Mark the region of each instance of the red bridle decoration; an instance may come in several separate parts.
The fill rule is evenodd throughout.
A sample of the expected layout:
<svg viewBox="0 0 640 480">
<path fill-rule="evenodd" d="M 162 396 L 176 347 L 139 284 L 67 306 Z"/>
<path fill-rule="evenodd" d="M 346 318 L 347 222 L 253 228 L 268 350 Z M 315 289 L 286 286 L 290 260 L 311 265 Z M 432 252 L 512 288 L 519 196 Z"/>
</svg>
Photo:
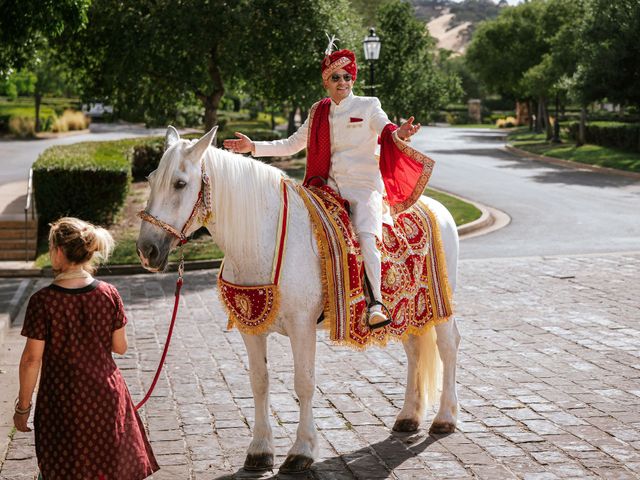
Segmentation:
<svg viewBox="0 0 640 480">
<path fill-rule="evenodd" d="M 150 397 L 158 381 L 163 365 L 165 361 L 177 315 L 180 293 L 183 284 L 184 262 L 184 258 L 182 250 L 182 246 L 188 242 L 188 238 L 186 233 L 193 222 L 202 206 L 204 206 L 204 211 L 201 219 L 203 223 L 207 222 L 212 214 L 210 193 L 210 181 L 205 171 L 204 159 L 201 164 L 201 170 L 202 174 L 201 187 L 195 204 L 188 219 L 180 231 L 145 210 L 140 211 L 138 215 L 141 219 L 159 227 L 176 237 L 179 241 L 180 251 L 180 260 L 178 268 L 178 278 L 176 283 L 175 298 L 172 317 L 162 355 L 151 385 L 144 397 L 135 407 L 137 411 L 143 406 Z"/>
</svg>

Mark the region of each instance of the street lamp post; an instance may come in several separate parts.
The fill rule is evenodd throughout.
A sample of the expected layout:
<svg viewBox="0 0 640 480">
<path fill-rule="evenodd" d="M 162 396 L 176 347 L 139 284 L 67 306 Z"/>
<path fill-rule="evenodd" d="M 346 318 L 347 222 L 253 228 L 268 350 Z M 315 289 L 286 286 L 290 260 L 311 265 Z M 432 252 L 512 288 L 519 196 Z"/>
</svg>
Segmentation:
<svg viewBox="0 0 640 480">
<path fill-rule="evenodd" d="M 369 86 L 370 96 L 375 96 L 374 71 L 374 62 L 378 60 L 381 46 L 381 39 L 375 34 L 375 30 L 372 26 L 369 31 L 369 35 L 364 39 L 363 44 L 365 59 L 369 62 L 370 72 L 370 79 Z"/>
</svg>

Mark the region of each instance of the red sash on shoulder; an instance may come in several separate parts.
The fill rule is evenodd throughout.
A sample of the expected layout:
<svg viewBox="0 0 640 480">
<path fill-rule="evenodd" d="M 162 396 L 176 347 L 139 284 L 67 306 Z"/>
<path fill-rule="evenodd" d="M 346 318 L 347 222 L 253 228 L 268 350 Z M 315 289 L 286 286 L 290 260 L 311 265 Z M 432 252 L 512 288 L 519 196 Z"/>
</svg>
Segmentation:
<svg viewBox="0 0 640 480">
<path fill-rule="evenodd" d="M 393 214 L 406 210 L 418 200 L 429 180 L 434 164 L 433 160 L 398 139 L 394 133 L 398 127 L 390 122 L 384 129 L 380 138 L 380 168 L 385 187 L 387 198 Z M 331 99 L 327 97 L 312 106 L 309 116 L 309 132 L 307 142 L 307 163 L 303 186 L 323 186 L 328 179 L 331 161 L 331 145 L 329 119 Z"/>
<path fill-rule="evenodd" d="M 303 185 L 308 186 L 315 186 L 319 187 L 324 185 L 328 179 L 331 159 L 331 144 L 330 133 L 329 116 L 331 100 L 328 96 L 312 106 L 309 115 L 309 133 L 307 139 L 307 163 Z"/>
</svg>

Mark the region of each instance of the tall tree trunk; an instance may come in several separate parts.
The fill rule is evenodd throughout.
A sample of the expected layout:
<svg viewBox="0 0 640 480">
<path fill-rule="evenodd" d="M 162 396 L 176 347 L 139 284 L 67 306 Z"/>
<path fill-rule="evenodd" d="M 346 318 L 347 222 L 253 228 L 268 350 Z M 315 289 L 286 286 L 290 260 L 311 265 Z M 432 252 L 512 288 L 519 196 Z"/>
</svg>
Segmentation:
<svg viewBox="0 0 640 480">
<path fill-rule="evenodd" d="M 288 115 L 287 136 L 288 137 L 289 137 L 295 133 L 296 129 L 295 118 L 298 106 L 294 105 L 293 105 Z"/>
<path fill-rule="evenodd" d="M 580 118 L 578 138 L 577 145 L 580 146 L 584 145 L 586 142 L 586 126 L 587 108 L 584 104 L 581 109 Z"/>
<path fill-rule="evenodd" d="M 530 132 L 534 130 L 533 107 L 533 103 L 530 98 L 527 100 L 528 118 L 529 130 Z"/>
<path fill-rule="evenodd" d="M 40 133 L 41 129 L 40 112 L 41 106 L 42 94 L 38 91 L 36 91 L 35 96 L 35 131 Z"/>
<path fill-rule="evenodd" d="M 213 87 L 209 94 L 205 94 L 201 92 L 196 92 L 196 96 L 203 102 L 205 109 L 204 125 L 205 131 L 208 131 L 217 124 L 217 111 L 219 107 L 220 101 L 225 92 L 224 85 L 219 67 L 217 52 L 217 45 L 210 50 L 208 61 L 208 71 Z"/>
<path fill-rule="evenodd" d="M 217 124 L 217 111 L 219 106 L 221 95 L 211 94 L 213 95 L 204 95 L 200 97 L 200 98 L 204 105 L 205 109 L 204 124 L 204 129 L 206 133 Z"/>
<path fill-rule="evenodd" d="M 308 117 L 309 111 L 308 109 L 301 109 L 300 114 L 301 119 L 301 123 L 304 123 Z"/>
<path fill-rule="evenodd" d="M 542 103 L 540 98 L 538 98 L 537 103 L 537 109 L 535 125 L 535 133 L 537 134 L 542 133 L 542 119 L 543 115 L 542 108 Z"/>
<path fill-rule="evenodd" d="M 553 138 L 553 128 L 551 124 L 550 118 L 547 105 L 547 99 L 542 97 L 541 101 L 546 134 L 546 140 L 549 141 Z"/>
</svg>

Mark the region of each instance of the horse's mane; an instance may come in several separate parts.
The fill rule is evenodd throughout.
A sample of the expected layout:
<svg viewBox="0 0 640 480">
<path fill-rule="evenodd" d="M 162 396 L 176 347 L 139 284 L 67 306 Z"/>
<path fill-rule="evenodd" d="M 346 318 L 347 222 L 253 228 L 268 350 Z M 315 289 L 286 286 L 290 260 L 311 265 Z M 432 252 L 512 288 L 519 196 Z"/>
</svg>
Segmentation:
<svg viewBox="0 0 640 480">
<path fill-rule="evenodd" d="M 256 245 L 259 241 L 257 234 L 257 227 L 261 218 L 271 209 L 278 209 L 279 205 L 269 201 L 274 191 L 279 192 L 281 178 L 286 175 L 281 170 L 249 157 L 210 147 L 205 154 L 205 160 L 212 183 L 213 207 L 218 236 L 224 246 L 231 245 L 248 255 L 256 251 Z"/>
<path fill-rule="evenodd" d="M 207 172 L 211 180 L 213 213 L 216 225 L 216 235 L 223 248 L 232 245 L 245 255 L 254 255 L 259 239 L 257 233 L 260 219 L 272 208 L 279 208 L 279 204 L 269 204 L 269 194 L 279 190 L 280 182 L 285 174 L 279 169 L 248 157 L 212 147 L 205 150 L 204 158 Z M 181 145 L 169 149 L 158 168 L 156 181 L 163 191 L 169 190 L 174 172 L 181 168 L 184 157 L 185 148 L 196 143 L 196 140 L 182 140 Z"/>
</svg>

